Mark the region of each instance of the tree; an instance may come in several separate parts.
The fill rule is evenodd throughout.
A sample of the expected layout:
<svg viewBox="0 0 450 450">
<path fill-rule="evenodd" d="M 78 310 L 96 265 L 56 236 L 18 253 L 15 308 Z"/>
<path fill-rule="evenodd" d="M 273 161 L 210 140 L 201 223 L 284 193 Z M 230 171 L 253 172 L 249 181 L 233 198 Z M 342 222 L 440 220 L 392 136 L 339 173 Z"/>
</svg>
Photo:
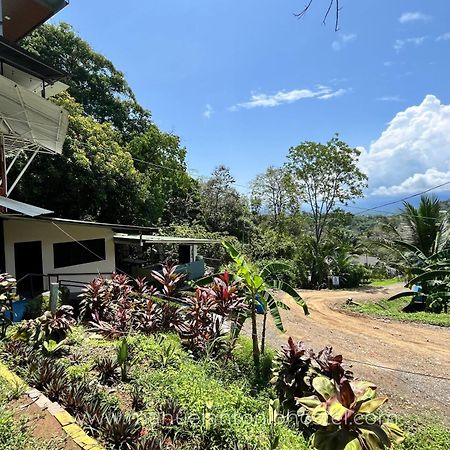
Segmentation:
<svg viewBox="0 0 450 450">
<path fill-rule="evenodd" d="M 285 215 L 293 206 L 297 207 L 298 203 L 296 200 L 297 195 L 295 187 L 291 182 L 289 174 L 285 168 L 277 168 L 270 165 L 265 173 L 257 175 L 252 184 L 252 204 L 256 204 L 261 206 L 268 211 L 272 216 L 274 224 L 278 226 Z"/>
<path fill-rule="evenodd" d="M 134 164 L 138 171 L 144 175 L 150 192 L 147 200 L 149 209 L 157 210 L 157 216 L 163 224 L 171 224 L 187 222 L 191 222 L 199 213 L 200 206 L 199 189 L 198 183 L 188 174 L 186 161 L 187 149 L 181 145 L 179 136 L 161 131 L 156 125 L 151 124 L 145 132 L 135 137 L 126 147 L 134 159 Z"/>
<path fill-rule="evenodd" d="M 404 202 L 404 209 L 402 213 L 402 218 L 405 222 L 406 228 L 401 234 L 405 235 L 405 241 L 416 247 L 426 258 L 448 245 L 449 241 L 443 242 L 437 237 L 442 237 L 446 225 L 446 221 L 441 211 L 441 205 L 437 197 L 424 195 L 421 198 L 418 208 L 414 207 L 410 202 Z"/>
<path fill-rule="evenodd" d="M 135 167 L 131 155 L 118 142 L 117 133 L 109 123 L 102 124 L 84 113 L 83 107 L 67 94 L 62 94 L 57 102 L 69 112 L 69 127 L 62 154 L 53 157 L 43 154 L 38 156 L 14 192 L 14 198 L 53 210 L 59 216 L 76 219 L 88 219 L 109 222 L 148 224 L 158 218 L 158 211 L 148 210 L 149 186 L 146 179 Z M 15 170 L 20 170 L 20 165 L 16 165 Z M 154 202 L 159 202 L 154 195 Z"/>
<path fill-rule="evenodd" d="M 94 51 L 89 44 L 76 34 L 71 26 L 67 22 L 54 25 L 45 24 L 36 29 L 33 33 L 22 42 L 22 46 L 38 55 L 49 64 L 66 72 L 68 76 L 66 82 L 70 87 L 69 93 L 84 107 L 84 111 L 101 122 L 109 122 L 122 133 L 124 139 L 128 139 L 138 133 L 144 132 L 150 124 L 150 113 L 139 105 L 132 90 L 126 81 L 123 73 L 117 70 L 111 61 L 104 56 Z"/>
<path fill-rule="evenodd" d="M 234 187 L 235 181 L 228 168 L 222 165 L 216 168 L 209 179 L 205 182 L 201 183 L 200 189 L 201 195 L 201 203 L 202 217 L 209 231 L 227 232 L 237 237 L 242 234 L 246 217 L 248 213 L 246 202 Z"/>
<path fill-rule="evenodd" d="M 311 285 L 320 286 L 324 281 L 323 263 L 321 265 L 321 244 L 327 229 L 330 215 L 338 204 L 345 204 L 363 195 L 363 190 L 367 185 L 367 176 L 356 166 L 361 151 L 350 147 L 336 135 L 325 144 L 307 141 L 296 147 L 290 148 L 286 167 L 290 172 L 293 180 L 302 194 L 305 203 L 309 206 L 313 220 L 313 263 L 311 269 Z"/>
</svg>

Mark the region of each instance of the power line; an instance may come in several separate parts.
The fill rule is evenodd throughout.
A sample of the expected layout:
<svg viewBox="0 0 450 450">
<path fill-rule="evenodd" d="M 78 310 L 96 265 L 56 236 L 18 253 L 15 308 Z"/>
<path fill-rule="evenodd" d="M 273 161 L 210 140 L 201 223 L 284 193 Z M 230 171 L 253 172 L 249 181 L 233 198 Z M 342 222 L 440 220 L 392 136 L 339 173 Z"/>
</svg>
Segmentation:
<svg viewBox="0 0 450 450">
<path fill-rule="evenodd" d="M 388 206 L 402 202 L 403 202 L 409 199 L 422 195 L 431 191 L 447 185 L 450 185 L 450 181 L 448 181 L 432 187 L 420 192 L 410 195 L 398 200 L 393 201 L 377 206 L 369 208 L 366 209 L 356 214 L 363 214 L 367 212 L 372 211 Z"/>
<path fill-rule="evenodd" d="M 446 381 L 450 381 L 449 377 L 440 376 L 417 372 L 394 368 L 380 365 L 372 363 L 365 362 L 357 360 L 354 360 L 346 358 L 346 360 L 352 362 L 361 364 L 377 368 L 382 369 L 398 372 L 407 374 L 420 376 L 437 379 Z"/>
<path fill-rule="evenodd" d="M 402 211 L 395 213 L 391 211 L 381 210 L 376 210 L 381 213 L 390 214 L 390 216 L 383 216 L 386 217 L 395 217 L 403 215 Z M 425 219 L 431 219 L 436 220 L 436 217 L 425 216 L 413 214 L 408 213 L 408 217 L 415 217 Z M 366 208 L 354 206 L 355 205 L 346 205 L 346 208 L 349 208 L 361 210 L 365 210 Z M 367 216 L 369 217 L 376 218 L 375 216 Z"/>
</svg>

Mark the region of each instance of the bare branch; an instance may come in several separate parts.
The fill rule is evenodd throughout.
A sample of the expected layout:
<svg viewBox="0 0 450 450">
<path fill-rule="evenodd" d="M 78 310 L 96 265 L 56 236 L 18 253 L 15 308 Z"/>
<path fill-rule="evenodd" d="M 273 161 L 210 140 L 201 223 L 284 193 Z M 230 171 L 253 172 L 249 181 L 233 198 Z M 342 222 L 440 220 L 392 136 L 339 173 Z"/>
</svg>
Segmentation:
<svg viewBox="0 0 450 450">
<path fill-rule="evenodd" d="M 300 19 L 300 18 L 304 16 L 309 9 L 313 1 L 314 0 L 310 0 L 309 2 L 300 13 L 294 13 L 294 17 L 295 16 Z"/>
<path fill-rule="evenodd" d="M 342 8 L 340 6 L 340 0 L 330 0 L 322 22 L 325 26 L 334 4 L 335 8 L 335 31 L 338 31 L 339 29 L 340 12 Z M 309 10 L 314 0 L 309 0 L 309 1 L 302 11 L 298 13 L 294 13 L 294 16 L 299 19 L 303 17 Z"/>
</svg>

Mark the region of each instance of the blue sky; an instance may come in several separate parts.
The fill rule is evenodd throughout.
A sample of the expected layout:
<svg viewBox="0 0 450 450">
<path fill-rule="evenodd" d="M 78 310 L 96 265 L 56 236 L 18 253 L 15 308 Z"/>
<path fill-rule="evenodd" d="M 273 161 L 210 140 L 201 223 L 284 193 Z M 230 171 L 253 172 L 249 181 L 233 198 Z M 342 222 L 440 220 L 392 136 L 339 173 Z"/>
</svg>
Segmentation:
<svg viewBox="0 0 450 450">
<path fill-rule="evenodd" d="M 155 0 L 149 1 L 89 0 L 71 0 L 70 5 L 53 20 L 66 20 L 98 51 L 106 55 L 126 76 L 140 103 L 152 111 L 153 119 L 162 129 L 178 134 L 187 148 L 189 168 L 194 175 L 207 175 L 219 164 L 223 163 L 229 166 L 243 192 L 249 181 L 268 166 L 282 164 L 289 148 L 305 140 L 326 141 L 336 132 L 351 145 L 361 147 L 363 152 L 361 166 L 369 175 L 370 186 L 367 198 L 357 204 L 364 206 L 390 201 L 450 180 L 450 3 L 446 0 L 428 2 L 411 0 L 342 0 L 340 30 L 336 33 L 332 16 L 324 27 L 322 19 L 328 1 L 314 0 L 311 11 L 300 21 L 292 15 L 301 10 L 306 0 L 213 0 Z"/>
</svg>

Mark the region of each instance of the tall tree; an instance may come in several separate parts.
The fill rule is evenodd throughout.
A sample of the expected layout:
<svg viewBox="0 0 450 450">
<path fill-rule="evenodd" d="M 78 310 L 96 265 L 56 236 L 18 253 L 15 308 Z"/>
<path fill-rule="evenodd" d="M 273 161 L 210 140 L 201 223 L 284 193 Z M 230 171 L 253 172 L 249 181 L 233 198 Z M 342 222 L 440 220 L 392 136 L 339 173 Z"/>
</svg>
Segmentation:
<svg viewBox="0 0 450 450">
<path fill-rule="evenodd" d="M 118 142 L 117 131 L 108 123 L 101 124 L 91 117 L 86 115 L 81 105 L 68 95 L 64 93 L 57 102 L 69 112 L 69 127 L 62 154 L 52 157 L 43 154 L 38 156 L 14 192 L 14 197 L 20 200 L 45 207 L 54 211 L 56 215 L 69 218 L 98 220 L 107 222 L 138 223 L 148 224 L 157 218 L 157 211 L 146 209 L 146 200 L 149 195 L 148 184 L 144 176 L 136 170 L 132 157 Z M 155 204 L 159 201 L 154 197 Z M 20 170 L 19 165 L 15 170 Z"/>
<path fill-rule="evenodd" d="M 163 224 L 179 224 L 185 222 L 191 222 L 199 213 L 200 203 L 198 182 L 191 177 L 187 171 L 186 159 L 187 151 L 182 145 L 178 136 L 162 131 L 152 124 L 148 128 L 146 132 L 135 137 L 129 144 L 127 148 L 134 159 L 136 169 L 145 176 L 150 192 L 148 199 L 148 208 L 158 209 L 158 216 Z"/>
<path fill-rule="evenodd" d="M 243 230 L 243 226 L 248 212 L 246 203 L 244 199 L 234 187 L 235 181 L 228 167 L 221 165 L 215 169 L 210 178 L 206 181 L 201 183 L 200 189 L 201 195 L 202 215 L 205 223 L 210 231 L 214 231 L 227 232 L 235 236 L 241 236 Z"/>
<path fill-rule="evenodd" d="M 271 214 L 275 225 L 279 225 L 281 220 L 292 207 L 297 207 L 298 203 L 296 200 L 298 196 L 294 185 L 291 181 L 288 171 L 284 168 L 277 168 L 270 165 L 265 173 L 257 175 L 252 184 L 252 204 L 257 204 L 261 206 Z"/>
<path fill-rule="evenodd" d="M 363 195 L 363 190 L 367 185 L 367 176 L 358 168 L 357 164 L 360 153 L 358 149 L 352 148 L 342 141 L 336 135 L 325 144 L 307 141 L 295 147 L 290 148 L 286 166 L 303 197 L 305 202 L 310 208 L 314 226 L 313 241 L 313 264 L 311 268 L 311 284 L 315 286 L 322 284 L 324 280 L 323 264 L 321 264 L 321 246 L 332 211 L 338 205 L 343 205 Z"/>
<path fill-rule="evenodd" d="M 45 24 L 38 28 L 22 42 L 22 45 L 30 51 L 36 53 L 46 62 L 66 72 L 68 76 L 66 82 L 70 87 L 69 93 L 84 107 L 84 111 L 101 122 L 109 122 L 122 133 L 125 139 L 145 131 L 150 123 L 150 113 L 139 105 L 132 90 L 125 79 L 124 74 L 115 68 L 112 62 L 102 55 L 94 51 L 88 43 L 75 33 L 72 27 L 66 23 L 60 23 L 55 25 Z"/>
</svg>

